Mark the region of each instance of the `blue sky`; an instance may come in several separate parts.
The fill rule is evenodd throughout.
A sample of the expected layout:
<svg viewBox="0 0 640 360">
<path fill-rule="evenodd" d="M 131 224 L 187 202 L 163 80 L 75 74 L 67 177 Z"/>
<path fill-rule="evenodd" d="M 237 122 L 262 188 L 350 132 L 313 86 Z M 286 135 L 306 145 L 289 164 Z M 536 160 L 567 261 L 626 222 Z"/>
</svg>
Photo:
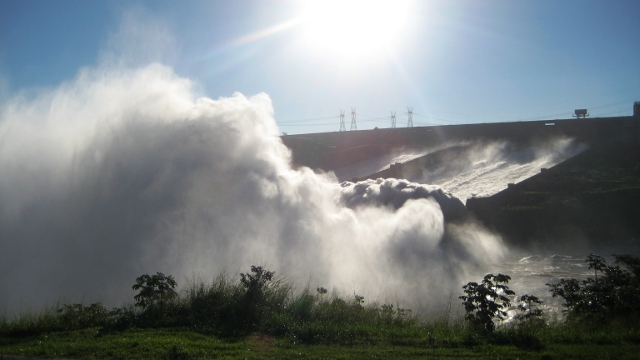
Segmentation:
<svg viewBox="0 0 640 360">
<path fill-rule="evenodd" d="M 413 125 L 449 124 L 569 118 L 575 108 L 587 108 L 592 116 L 631 115 L 633 101 L 640 101 L 640 1 L 493 1 L 394 1 L 402 10 L 387 9 L 382 18 L 369 13 L 370 1 L 349 9 L 336 5 L 328 11 L 331 16 L 311 19 L 319 10 L 308 11 L 309 1 L 67 1 L 0 0 L 0 101 L 5 102 L 18 94 L 31 94 L 73 80 L 82 67 L 97 67 L 109 54 L 127 58 L 126 66 L 139 67 L 155 60 L 172 67 L 178 75 L 193 80 L 204 95 L 215 99 L 238 91 L 248 96 L 265 91 L 271 97 L 280 131 L 292 134 L 339 130 L 339 109 L 345 109 L 348 130 L 351 107 L 356 108 L 358 128 L 389 127 L 391 110 L 396 112 L 398 126 L 407 126 L 407 106 L 414 109 Z M 333 39 L 309 35 L 311 20 L 322 33 L 332 33 Z M 387 40 L 378 39 L 388 31 Z M 359 29 L 367 32 L 352 35 Z"/>
</svg>

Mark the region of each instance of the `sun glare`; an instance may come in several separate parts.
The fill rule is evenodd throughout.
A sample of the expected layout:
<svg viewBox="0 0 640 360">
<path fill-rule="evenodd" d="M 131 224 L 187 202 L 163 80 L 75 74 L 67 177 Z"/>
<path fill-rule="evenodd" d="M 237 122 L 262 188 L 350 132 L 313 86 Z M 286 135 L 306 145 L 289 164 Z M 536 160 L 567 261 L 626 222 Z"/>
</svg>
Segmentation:
<svg viewBox="0 0 640 360">
<path fill-rule="evenodd" d="M 411 1 L 388 1 L 344 0 L 340 1 L 326 0 L 304 2 L 305 6 L 302 17 L 303 26 L 301 32 L 305 46 L 315 52 L 322 53 L 339 53 L 346 57 L 357 58 L 379 54 L 395 42 L 400 41 L 404 31 L 411 20 Z"/>
</svg>

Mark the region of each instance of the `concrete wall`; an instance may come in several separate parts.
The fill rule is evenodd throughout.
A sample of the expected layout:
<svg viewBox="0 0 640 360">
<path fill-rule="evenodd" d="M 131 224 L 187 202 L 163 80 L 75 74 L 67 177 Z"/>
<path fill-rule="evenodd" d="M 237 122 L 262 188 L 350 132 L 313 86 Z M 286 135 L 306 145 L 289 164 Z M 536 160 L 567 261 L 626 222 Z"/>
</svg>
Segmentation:
<svg viewBox="0 0 640 360">
<path fill-rule="evenodd" d="M 282 140 L 292 151 L 295 164 L 328 170 L 332 170 L 361 161 L 389 153 L 393 148 L 414 148 L 419 149 L 438 146 L 448 141 L 483 140 L 508 140 L 517 146 L 524 147 L 551 137 L 566 136 L 574 138 L 578 141 L 591 145 L 637 144 L 640 137 L 640 116 L 572 119 L 545 121 L 476 124 L 369 130 L 282 136 Z"/>
</svg>

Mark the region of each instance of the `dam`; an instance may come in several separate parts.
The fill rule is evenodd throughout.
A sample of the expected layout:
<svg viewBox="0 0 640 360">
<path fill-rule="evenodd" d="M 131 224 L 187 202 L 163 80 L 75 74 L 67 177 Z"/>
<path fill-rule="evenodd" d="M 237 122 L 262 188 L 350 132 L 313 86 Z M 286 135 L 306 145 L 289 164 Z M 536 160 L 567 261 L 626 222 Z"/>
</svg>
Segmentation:
<svg viewBox="0 0 640 360">
<path fill-rule="evenodd" d="M 356 163 L 391 153 L 395 149 L 412 149 L 435 148 L 447 143 L 470 141 L 507 140 L 519 149 L 553 137 L 565 136 L 590 146 L 624 144 L 637 144 L 640 137 L 640 106 L 636 105 L 633 116 L 597 118 L 566 119 L 522 122 L 487 123 L 474 124 L 380 129 L 326 133 L 291 135 L 285 135 L 280 138 L 292 152 L 294 164 L 330 171 Z"/>
<path fill-rule="evenodd" d="M 368 179 L 395 178 L 440 186 L 465 202 L 469 212 L 487 226 L 501 233 L 508 242 L 547 243 L 559 238 L 584 239 L 591 242 L 606 238 L 618 241 L 639 241 L 640 225 L 636 221 L 640 216 L 640 102 L 635 102 L 633 116 L 569 119 L 383 129 L 283 136 L 282 140 L 291 150 L 294 165 L 307 166 L 319 171 L 333 172 L 339 181 L 357 182 Z M 499 147 L 502 154 L 501 162 L 486 165 L 481 171 L 469 172 L 470 156 L 491 147 Z M 558 145 L 563 144 L 561 157 L 550 150 L 547 162 L 533 161 L 533 154 Z"/>
</svg>

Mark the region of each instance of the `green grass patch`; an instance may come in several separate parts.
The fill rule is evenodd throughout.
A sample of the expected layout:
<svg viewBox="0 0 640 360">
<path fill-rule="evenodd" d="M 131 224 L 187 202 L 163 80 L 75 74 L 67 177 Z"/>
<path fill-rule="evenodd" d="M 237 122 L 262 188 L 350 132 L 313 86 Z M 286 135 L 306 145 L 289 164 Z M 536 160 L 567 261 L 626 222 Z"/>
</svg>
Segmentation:
<svg viewBox="0 0 640 360">
<path fill-rule="evenodd" d="M 465 340 L 463 336 L 451 336 L 439 329 L 445 335 L 441 341 L 433 334 L 425 334 L 421 337 L 409 336 L 404 342 L 402 337 L 379 338 L 375 341 L 350 345 L 328 344 L 310 344 L 290 338 L 280 338 L 258 333 L 240 337 L 222 338 L 214 335 L 186 329 L 135 329 L 105 334 L 96 328 L 90 329 L 53 333 L 21 338 L 0 337 L 0 354 L 9 354 L 25 356 L 77 358 L 86 359 L 284 359 L 355 359 L 366 358 L 389 359 L 414 358 L 475 359 L 600 359 L 604 358 L 619 359 L 636 359 L 640 349 L 640 345 L 628 342 L 608 343 L 611 338 L 606 336 L 606 343 L 599 343 L 602 333 L 593 333 L 590 337 L 581 336 L 577 344 L 574 337 L 557 336 L 565 329 L 558 328 L 549 333 L 551 336 L 542 348 L 529 349 L 511 344 L 495 344 L 486 339 L 476 342 Z M 592 342 L 583 343 L 584 339 Z"/>
<path fill-rule="evenodd" d="M 292 284 L 259 267 L 252 267 L 251 274 L 241 274 L 240 280 L 221 275 L 211 284 L 194 284 L 180 293 L 173 291 L 174 284 L 170 275 L 142 276 L 136 280 L 142 290 L 135 298 L 136 303 L 131 306 L 109 310 L 99 303 L 87 305 L 68 304 L 11 319 L 0 319 L 0 354 L 78 359 L 175 359 L 244 358 L 248 359 L 295 358 L 325 359 L 380 358 L 386 359 L 414 357 L 431 358 L 530 358 L 534 359 L 595 358 L 636 358 L 640 348 L 640 332 L 635 301 L 638 297 L 637 276 L 640 272 L 640 259 L 629 256 L 616 256 L 616 260 L 626 265 L 627 271 L 593 254 L 588 257 L 590 267 L 598 270 L 598 282 L 587 280 L 572 287 L 562 282 L 553 288 L 568 299 L 569 320 L 548 324 L 540 314 L 503 324 L 492 316 L 482 323 L 453 317 L 446 313 L 440 318 L 426 319 L 396 305 L 364 302 L 364 298 L 355 294 L 349 298 L 323 289 L 295 289 Z M 487 283 L 487 275 L 476 292 L 466 288 L 465 294 L 475 299 L 482 289 L 499 289 L 508 295 L 505 279 Z M 481 308 L 499 295 L 489 292 L 471 303 Z M 526 314 L 534 314 L 531 300 L 525 308 L 521 297 L 518 309 Z M 615 283 L 616 292 L 607 288 Z M 586 316 L 592 313 L 605 314 L 601 316 Z"/>
</svg>

